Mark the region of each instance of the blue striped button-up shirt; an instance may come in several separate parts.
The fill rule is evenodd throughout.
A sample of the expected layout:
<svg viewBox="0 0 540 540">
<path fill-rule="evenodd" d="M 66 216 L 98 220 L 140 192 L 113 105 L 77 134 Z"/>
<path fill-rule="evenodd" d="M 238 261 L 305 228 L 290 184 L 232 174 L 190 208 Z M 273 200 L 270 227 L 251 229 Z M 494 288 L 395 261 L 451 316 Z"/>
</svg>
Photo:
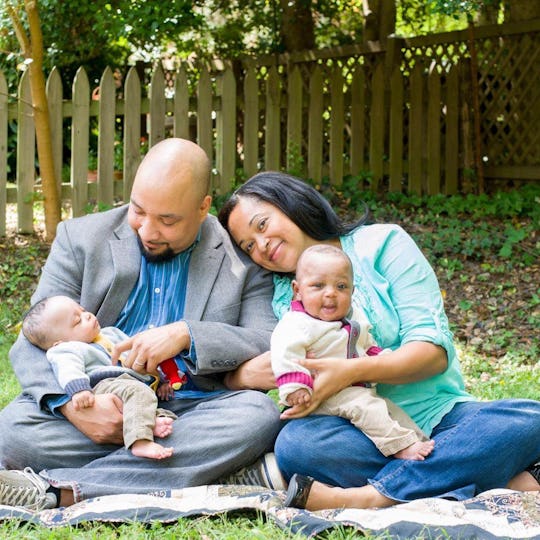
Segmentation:
<svg viewBox="0 0 540 540">
<path fill-rule="evenodd" d="M 131 336 L 148 329 L 165 325 L 183 319 L 187 285 L 188 269 L 192 251 L 197 241 L 190 248 L 180 253 L 170 260 L 157 262 L 149 262 L 143 256 L 138 280 L 120 314 L 115 326 Z M 175 392 L 176 397 L 200 397 L 209 393 L 199 391 L 188 375 L 188 382 L 182 386 L 180 391 Z M 196 356 L 195 345 L 192 339 L 190 351 L 183 351 L 174 358 L 181 370 L 187 374 L 187 369 L 183 358 L 188 357 L 192 363 L 196 364 Z"/>
</svg>

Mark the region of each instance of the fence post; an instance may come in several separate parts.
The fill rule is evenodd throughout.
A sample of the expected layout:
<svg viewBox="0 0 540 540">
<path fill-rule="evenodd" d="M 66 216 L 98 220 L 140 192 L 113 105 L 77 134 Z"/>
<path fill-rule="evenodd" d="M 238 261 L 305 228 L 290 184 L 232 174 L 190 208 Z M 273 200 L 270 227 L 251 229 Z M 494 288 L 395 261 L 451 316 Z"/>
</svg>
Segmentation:
<svg viewBox="0 0 540 540">
<path fill-rule="evenodd" d="M 364 160 L 365 152 L 365 118 L 366 108 L 365 99 L 366 80 L 364 67 L 360 65 L 354 70 L 351 86 L 351 125 L 350 148 L 350 171 L 353 176 L 360 175 L 365 168 Z"/>
<path fill-rule="evenodd" d="M 164 72 L 161 63 L 157 63 L 154 68 L 151 79 L 149 93 L 149 149 L 165 138 L 165 117 L 166 113 L 165 98 L 165 89 Z"/>
<path fill-rule="evenodd" d="M 61 77 L 58 69 L 54 66 L 47 80 L 46 90 L 48 103 L 51 133 L 51 142 L 55 174 L 59 198 L 60 201 L 62 197 L 62 174 L 63 152 L 63 113 L 62 109 L 63 101 L 63 90 Z"/>
<path fill-rule="evenodd" d="M 123 162 L 123 199 L 125 202 L 129 201 L 132 186 L 135 175 L 141 159 L 141 86 L 139 76 L 134 66 L 128 72 L 124 86 L 124 119 Z"/>
<path fill-rule="evenodd" d="M 389 140 L 389 192 L 401 192 L 403 177 L 403 131 L 403 125 L 405 116 L 403 104 L 404 100 L 404 80 L 399 66 L 395 66 L 390 78 L 390 117 Z"/>
<path fill-rule="evenodd" d="M 115 89 L 113 73 L 108 66 L 104 71 L 102 75 L 99 87 L 99 116 L 98 123 L 99 127 L 98 146 L 98 173 L 97 177 L 98 189 L 98 201 L 108 206 L 112 206 L 114 201 L 114 170 L 115 120 Z"/>
<path fill-rule="evenodd" d="M 7 149 L 8 127 L 8 89 L 6 80 L 2 71 L 0 71 L 0 238 L 6 235 L 6 220 L 7 190 Z"/>
<path fill-rule="evenodd" d="M 73 107 L 72 126 L 71 149 L 71 162 L 72 212 L 74 217 L 83 215 L 88 201 L 88 181 L 89 124 L 90 94 L 89 81 L 85 70 L 81 67 L 77 71 L 73 84 Z"/>
<path fill-rule="evenodd" d="M 458 183 L 458 175 L 459 163 L 458 159 L 459 147 L 459 90 L 458 67 L 455 65 L 451 67 L 446 80 L 446 119 L 445 142 L 445 176 L 444 193 L 448 195 L 457 193 Z"/>
<path fill-rule="evenodd" d="M 298 175 L 303 171 L 296 170 L 300 164 L 299 161 L 302 156 L 302 123 L 303 107 L 302 80 L 300 71 L 298 66 L 294 66 L 291 72 L 289 72 L 287 94 L 288 92 L 287 121 L 287 147 L 286 164 L 287 170 Z"/>
<path fill-rule="evenodd" d="M 17 205 L 18 231 L 22 233 L 33 233 L 33 210 L 35 171 L 35 132 L 30 85 L 29 72 L 25 71 L 20 80 L 18 92 L 18 113 L 17 120 L 18 124 L 17 137 Z"/>
<path fill-rule="evenodd" d="M 209 71 L 207 67 L 201 66 L 200 76 L 197 87 L 197 139 L 198 143 L 207 154 L 210 160 L 213 161 L 212 114 L 212 83 Z"/>
<path fill-rule="evenodd" d="M 432 65 L 428 78 L 427 130 L 426 136 L 427 150 L 427 179 L 426 186 L 428 195 L 433 195 L 441 192 L 441 97 L 441 87 L 440 76 L 436 68 Z"/>
<path fill-rule="evenodd" d="M 174 136 L 179 138 L 190 139 L 189 125 L 189 89 L 186 70 L 184 66 L 180 66 L 176 74 L 175 81 L 174 104 L 174 121 L 173 128 Z"/>
<path fill-rule="evenodd" d="M 344 101 L 343 86 L 344 82 L 342 68 L 339 64 L 335 64 L 331 74 L 330 87 L 331 96 L 330 97 L 331 108 L 330 123 L 330 183 L 337 185 L 341 185 L 343 180 L 343 157 L 344 135 Z"/>
<path fill-rule="evenodd" d="M 322 178 L 322 160 L 323 138 L 323 80 L 321 68 L 317 65 L 310 77 L 309 86 L 309 104 L 308 127 L 308 177 L 315 182 L 320 182 Z"/>
<path fill-rule="evenodd" d="M 227 68 L 224 72 L 219 75 L 217 82 L 217 93 L 221 100 L 221 105 L 217 111 L 216 124 L 216 166 L 219 176 L 219 188 L 221 193 L 226 193 L 231 189 L 235 177 L 236 159 L 236 82 L 233 74 L 231 68 Z"/>
<path fill-rule="evenodd" d="M 247 67 L 244 80 L 244 121 L 243 140 L 244 162 L 244 171 L 248 178 L 257 173 L 257 165 L 259 158 L 258 150 L 259 146 L 259 93 L 257 75 L 254 67 Z"/>
<path fill-rule="evenodd" d="M 371 187 L 375 191 L 378 187 L 379 183 L 382 179 L 384 168 L 383 162 L 384 156 L 385 112 L 385 89 L 384 66 L 380 61 L 376 66 L 372 77 L 371 94 L 370 133 L 370 156 L 369 161 L 370 165 L 370 169 L 373 175 L 373 181 Z"/>
<path fill-rule="evenodd" d="M 265 145 L 265 169 L 279 170 L 280 166 L 281 130 L 281 118 L 280 101 L 281 93 L 279 77 L 276 66 L 272 66 L 269 70 L 266 88 L 266 122 Z"/>
<path fill-rule="evenodd" d="M 412 193 L 420 195 L 422 191 L 422 167 L 423 145 L 423 84 L 422 67 L 420 63 L 416 63 L 410 76 L 410 94 L 409 98 L 410 104 L 409 120 L 408 171 L 408 191 Z"/>
<path fill-rule="evenodd" d="M 470 112 L 470 76 L 468 76 L 470 68 L 468 59 L 463 59 L 459 62 L 460 78 L 461 83 L 460 94 L 462 97 L 460 105 L 460 115 L 463 146 L 462 145 L 463 165 L 462 192 L 469 193 L 474 192 L 474 169 L 473 128 Z"/>
</svg>

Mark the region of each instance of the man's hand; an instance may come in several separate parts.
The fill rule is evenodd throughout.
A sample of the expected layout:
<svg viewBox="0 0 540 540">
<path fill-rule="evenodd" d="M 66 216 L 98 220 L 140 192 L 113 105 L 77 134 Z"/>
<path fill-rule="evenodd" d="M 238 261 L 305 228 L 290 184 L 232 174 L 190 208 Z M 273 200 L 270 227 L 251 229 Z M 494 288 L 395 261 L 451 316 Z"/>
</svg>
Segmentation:
<svg viewBox="0 0 540 540">
<path fill-rule="evenodd" d="M 80 431 L 97 444 L 112 444 L 123 445 L 123 418 L 122 411 L 123 405 L 121 400 L 118 396 L 111 394 L 99 394 L 94 396 L 95 399 L 93 407 L 76 410 L 71 400 L 59 409 L 65 417 Z"/>
<path fill-rule="evenodd" d="M 275 376 L 272 370 L 270 358 L 270 352 L 266 352 L 245 362 L 233 371 L 227 372 L 224 378 L 225 385 L 231 390 L 236 390 L 253 389 L 266 391 L 276 388 Z"/>
<path fill-rule="evenodd" d="M 123 352 L 130 351 L 122 357 L 122 365 L 141 373 L 147 372 L 158 375 L 157 367 L 162 361 L 175 356 L 183 350 L 190 350 L 191 340 L 187 324 L 182 321 L 173 323 L 144 331 L 116 345 L 111 356 L 111 362 L 116 363 Z"/>
</svg>

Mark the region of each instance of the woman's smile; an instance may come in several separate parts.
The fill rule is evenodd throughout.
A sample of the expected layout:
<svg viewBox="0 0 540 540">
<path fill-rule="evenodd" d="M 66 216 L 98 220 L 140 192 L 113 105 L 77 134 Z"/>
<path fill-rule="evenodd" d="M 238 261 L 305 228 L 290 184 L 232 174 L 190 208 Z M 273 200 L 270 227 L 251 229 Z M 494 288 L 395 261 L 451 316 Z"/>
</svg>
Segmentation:
<svg viewBox="0 0 540 540">
<path fill-rule="evenodd" d="M 279 259 L 280 254 L 283 250 L 282 245 L 283 247 L 283 241 L 278 241 L 269 251 L 268 256 L 269 260 L 274 263 Z"/>
</svg>

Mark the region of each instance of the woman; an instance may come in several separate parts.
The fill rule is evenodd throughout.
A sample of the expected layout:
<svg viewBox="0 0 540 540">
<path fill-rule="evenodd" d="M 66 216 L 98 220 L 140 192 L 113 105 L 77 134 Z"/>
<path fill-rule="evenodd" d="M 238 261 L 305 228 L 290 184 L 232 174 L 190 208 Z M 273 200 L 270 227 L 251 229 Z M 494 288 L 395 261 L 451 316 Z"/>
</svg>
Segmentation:
<svg viewBox="0 0 540 540">
<path fill-rule="evenodd" d="M 299 255 L 307 247 L 318 242 L 340 246 L 352 259 L 355 275 L 354 305 L 364 310 L 372 325 L 373 337 L 381 347 L 393 349 L 388 355 L 350 359 L 305 359 L 300 361 L 315 374 L 314 393 L 310 407 L 294 407 L 284 412 L 282 418 L 293 419 L 283 427 L 276 442 L 275 451 L 280 468 L 290 482 L 287 503 L 312 510 L 334 507 L 381 507 L 430 496 L 464 499 L 488 489 L 506 487 L 522 490 L 540 490 L 540 468 L 534 465 L 540 457 L 540 402 L 520 399 L 480 402 L 466 392 L 436 277 L 431 267 L 409 235 L 396 224 L 368 224 L 365 217 L 350 226 L 342 222 L 325 199 L 315 189 L 295 178 L 279 172 L 265 172 L 257 175 L 240 187 L 222 208 L 219 218 L 239 247 L 261 266 L 275 273 L 274 310 L 279 319 L 288 308 L 292 297 L 291 281 Z M 384 458 L 366 437 L 346 420 L 338 417 L 306 416 L 330 395 L 358 381 L 377 382 L 379 393 L 400 405 L 435 442 L 435 449 L 424 462 Z M 267 365 L 268 358 L 264 356 L 246 364 L 227 381 L 233 387 L 255 386 L 268 388 L 272 385 Z"/>
</svg>

